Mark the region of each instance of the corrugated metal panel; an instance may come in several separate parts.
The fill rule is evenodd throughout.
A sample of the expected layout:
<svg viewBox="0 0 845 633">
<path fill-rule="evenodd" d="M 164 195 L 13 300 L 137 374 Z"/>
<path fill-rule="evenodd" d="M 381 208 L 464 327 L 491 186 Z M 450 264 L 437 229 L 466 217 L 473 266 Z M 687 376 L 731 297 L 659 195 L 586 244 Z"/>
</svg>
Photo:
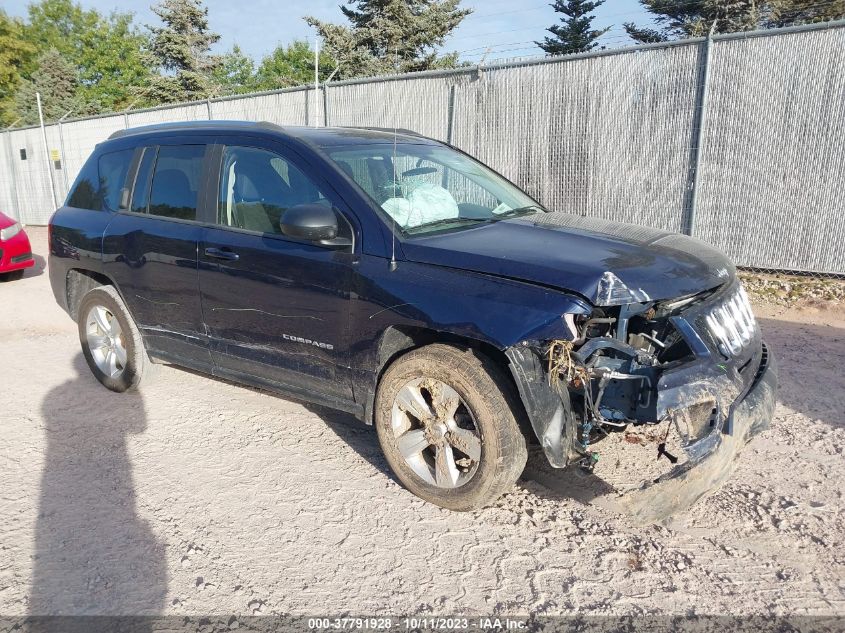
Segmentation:
<svg viewBox="0 0 845 633">
<path fill-rule="evenodd" d="M 301 90 L 229 100 L 218 102 L 212 104 L 213 119 L 222 119 L 260 121 L 267 121 L 282 125 L 308 125 L 313 124 L 314 108 L 317 108 L 318 121 L 322 124 L 323 118 L 321 93 L 315 101 L 314 89 L 303 89 Z"/>
<path fill-rule="evenodd" d="M 700 170 L 699 205 L 696 218 L 696 235 L 722 249 L 740 265 L 758 267 L 834 273 L 845 273 L 845 64 L 845 29 L 840 28 L 768 37 L 715 41 L 711 55 L 711 80 Z"/>
<path fill-rule="evenodd" d="M 446 140 L 448 128 L 449 90 L 455 79 L 439 77 L 344 85 L 329 88 L 328 97 L 330 105 L 330 125 L 345 126 L 393 127 L 412 129 L 421 134 L 440 140 Z"/>
<path fill-rule="evenodd" d="M 455 144 L 505 174 L 552 209 L 642 224 L 675 231 L 680 230 L 688 179 L 689 153 L 698 65 L 699 46 L 694 45 L 604 57 L 594 57 L 567 62 L 485 72 L 481 79 L 458 90 L 456 99 Z"/>
</svg>

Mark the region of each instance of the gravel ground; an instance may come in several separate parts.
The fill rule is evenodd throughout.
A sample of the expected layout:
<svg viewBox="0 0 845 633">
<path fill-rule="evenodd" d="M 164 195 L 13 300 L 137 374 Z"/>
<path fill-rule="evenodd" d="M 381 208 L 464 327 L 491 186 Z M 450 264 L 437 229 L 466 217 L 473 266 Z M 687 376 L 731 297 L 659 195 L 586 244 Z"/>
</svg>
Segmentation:
<svg viewBox="0 0 845 633">
<path fill-rule="evenodd" d="M 142 394 L 118 395 L 103 389 L 90 374 L 80 353 L 74 325 L 54 303 L 47 276 L 38 269 L 19 282 L 0 285 L 0 383 L 3 395 L 0 469 L 0 614 L 321 614 L 345 612 L 411 614 L 780 614 L 845 615 L 845 375 L 845 315 L 829 309 L 783 310 L 760 319 L 766 336 L 780 363 L 782 385 L 773 428 L 748 445 L 733 477 L 723 488 L 665 525 L 637 527 L 579 493 L 579 476 L 569 473 L 537 482 L 540 467 L 530 465 L 517 487 L 489 509 L 463 515 L 420 502 L 394 481 L 382 459 L 373 431 L 348 417 L 166 366 Z M 30 229 L 36 251 L 44 254 L 44 230 Z"/>
</svg>

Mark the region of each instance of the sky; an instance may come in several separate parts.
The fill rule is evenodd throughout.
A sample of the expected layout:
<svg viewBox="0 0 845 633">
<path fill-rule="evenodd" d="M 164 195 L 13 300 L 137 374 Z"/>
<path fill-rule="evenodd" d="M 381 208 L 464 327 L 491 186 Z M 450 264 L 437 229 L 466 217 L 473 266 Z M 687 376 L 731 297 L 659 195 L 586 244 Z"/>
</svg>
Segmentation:
<svg viewBox="0 0 845 633">
<path fill-rule="evenodd" d="M 243 51 L 258 61 L 279 44 L 286 44 L 295 39 L 307 39 L 313 43 L 315 33 L 301 18 L 306 15 L 343 24 L 344 18 L 339 8 L 342 0 L 239 0 L 206 0 L 211 28 L 223 37 L 214 52 L 224 52 L 237 43 Z M 543 53 L 533 42 L 544 37 L 546 28 L 556 23 L 559 17 L 550 6 L 550 0 L 462 0 L 462 6 L 473 9 L 473 14 L 466 18 L 445 43 L 444 51 L 458 51 L 462 59 L 475 63 L 485 60 L 539 55 Z M 638 0 L 608 0 L 596 10 L 596 28 L 613 27 L 601 40 L 606 47 L 613 48 L 630 43 L 621 27 L 623 22 L 651 23 L 649 16 L 640 6 Z M 158 24 L 157 17 L 148 9 L 153 0 L 77 0 L 85 8 L 95 8 L 104 13 L 115 10 L 135 12 L 137 24 Z M 7 13 L 24 17 L 30 0 L 2 0 L 2 7 Z"/>
</svg>

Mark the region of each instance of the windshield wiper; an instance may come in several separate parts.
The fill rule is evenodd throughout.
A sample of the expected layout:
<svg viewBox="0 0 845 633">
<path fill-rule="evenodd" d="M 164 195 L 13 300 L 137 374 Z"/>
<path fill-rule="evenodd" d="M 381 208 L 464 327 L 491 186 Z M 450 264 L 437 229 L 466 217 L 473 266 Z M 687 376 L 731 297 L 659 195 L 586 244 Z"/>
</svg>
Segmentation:
<svg viewBox="0 0 845 633">
<path fill-rule="evenodd" d="M 527 214 L 531 212 L 547 212 L 544 208 L 538 205 L 527 205 L 519 208 L 511 209 L 502 213 L 494 214 L 492 220 L 496 220 L 506 218 Z"/>
<path fill-rule="evenodd" d="M 451 224 L 478 223 L 489 222 L 490 218 L 465 218 L 458 217 L 454 218 L 446 218 L 407 228 L 405 232 L 412 233 L 416 233 L 420 229 L 429 228 Z"/>
</svg>

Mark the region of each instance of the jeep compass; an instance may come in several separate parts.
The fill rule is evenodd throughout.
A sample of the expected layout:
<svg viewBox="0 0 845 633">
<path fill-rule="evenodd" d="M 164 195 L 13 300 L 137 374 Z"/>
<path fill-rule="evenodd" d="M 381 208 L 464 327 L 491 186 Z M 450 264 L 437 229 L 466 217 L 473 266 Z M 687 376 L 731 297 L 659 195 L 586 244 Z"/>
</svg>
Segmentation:
<svg viewBox="0 0 845 633">
<path fill-rule="evenodd" d="M 275 124 L 219 121 L 157 125 L 117 132 L 95 149 L 51 223 L 49 273 L 56 299 L 77 323 L 82 351 L 91 371 L 105 387 L 120 392 L 138 387 L 154 363 L 169 363 L 347 412 L 374 426 L 385 457 L 399 480 L 414 494 L 448 509 L 469 510 L 489 504 L 513 485 L 526 465 L 528 442 L 537 443 L 551 466 L 591 468 L 597 458 L 595 443 L 628 427 L 652 425 L 676 436 L 680 449 L 657 448 L 674 466 L 646 488 L 636 511 L 646 520 L 671 504 L 691 503 L 721 481 L 740 448 L 770 421 L 775 401 L 776 371 L 732 262 L 717 250 L 691 237 L 549 210 L 499 174 L 455 148 L 401 129 L 280 127 Z"/>
</svg>

